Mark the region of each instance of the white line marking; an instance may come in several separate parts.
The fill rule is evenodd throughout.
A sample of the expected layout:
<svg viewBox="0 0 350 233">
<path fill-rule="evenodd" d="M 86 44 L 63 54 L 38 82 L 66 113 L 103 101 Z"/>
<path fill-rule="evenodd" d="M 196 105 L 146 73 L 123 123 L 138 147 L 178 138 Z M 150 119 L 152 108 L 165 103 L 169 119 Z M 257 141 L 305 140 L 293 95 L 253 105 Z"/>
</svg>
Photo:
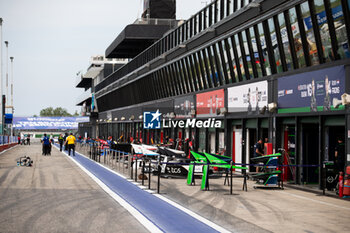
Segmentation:
<svg viewBox="0 0 350 233">
<path fill-rule="evenodd" d="M 0 151 L 0 155 L 18 146 L 19 145 L 16 145 L 14 146 L 2 151 L 1 153 Z"/>
<path fill-rule="evenodd" d="M 154 196 L 155 196 L 179 209 L 193 217 L 209 226 L 218 231 L 223 233 L 227 233 L 231 232 L 216 224 L 199 215 L 184 207 L 175 202 L 174 202 L 163 196 L 159 194 L 154 194 Z"/>
<path fill-rule="evenodd" d="M 133 216 L 146 228 L 151 232 L 158 232 L 160 233 L 164 231 L 162 231 L 155 225 L 143 215 L 138 210 L 133 207 L 118 195 L 114 192 L 100 180 L 94 175 L 90 172 L 78 162 L 75 160 L 70 156 L 67 157 L 71 160 L 79 167 L 89 176 L 108 194 L 116 201 L 122 206 Z M 62 153 L 66 154 L 65 152 Z"/>
<path fill-rule="evenodd" d="M 225 233 L 229 233 L 233 231 L 229 231 L 207 219 L 182 206 L 159 194 L 155 194 L 155 191 L 151 190 L 144 190 L 152 194 L 171 205 L 181 210 L 194 218 L 195 218 L 205 224 L 220 232 Z M 110 171 L 115 174 L 124 178 L 129 181 L 134 183 L 133 180 L 127 179 L 126 177 L 119 174 L 115 171 L 111 170 L 110 168 L 106 167 L 103 165 L 98 163 L 83 155 L 86 158 L 94 162 L 104 168 Z M 76 161 L 71 158 L 73 161 L 77 163 Z M 107 187 L 112 193 L 113 191 L 111 190 Z M 81 168 L 81 166 L 78 162 L 78 164 Z M 135 210 L 139 213 L 141 213 L 137 211 L 138 210 Z M 141 186 L 136 186 L 139 187 Z"/>
<path fill-rule="evenodd" d="M 336 205 L 334 204 L 321 201 L 312 199 L 313 198 L 309 198 L 297 195 L 298 194 L 293 194 L 285 192 L 283 193 L 294 197 L 295 197 L 306 200 L 315 202 L 321 204 L 322 204 L 334 207 L 343 209 L 350 210 L 350 208 Z"/>
</svg>

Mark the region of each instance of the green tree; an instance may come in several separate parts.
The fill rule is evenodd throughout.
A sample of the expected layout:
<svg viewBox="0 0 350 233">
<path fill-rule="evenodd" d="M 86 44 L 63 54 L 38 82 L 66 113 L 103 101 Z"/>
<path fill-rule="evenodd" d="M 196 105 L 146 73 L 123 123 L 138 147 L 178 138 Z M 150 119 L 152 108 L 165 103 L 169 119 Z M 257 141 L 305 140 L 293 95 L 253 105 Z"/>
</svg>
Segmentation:
<svg viewBox="0 0 350 233">
<path fill-rule="evenodd" d="M 50 107 L 43 109 L 40 112 L 40 116 L 43 117 L 54 117 L 52 116 L 59 117 L 68 117 L 72 116 L 67 110 L 61 107 L 54 108 Z"/>
<path fill-rule="evenodd" d="M 53 116 L 72 116 L 71 114 L 67 112 L 67 110 L 61 107 L 58 107 L 54 109 L 53 112 Z"/>
<path fill-rule="evenodd" d="M 53 116 L 53 108 L 51 107 L 47 107 L 49 108 L 42 109 L 40 112 L 40 116 L 42 117 L 46 117 Z"/>
</svg>

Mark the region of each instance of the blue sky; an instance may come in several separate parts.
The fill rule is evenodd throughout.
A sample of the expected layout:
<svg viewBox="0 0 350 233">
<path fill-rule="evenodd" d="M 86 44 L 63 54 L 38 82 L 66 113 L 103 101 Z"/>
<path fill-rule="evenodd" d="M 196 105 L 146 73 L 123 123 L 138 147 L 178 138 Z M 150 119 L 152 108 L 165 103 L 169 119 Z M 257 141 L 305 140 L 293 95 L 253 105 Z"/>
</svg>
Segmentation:
<svg viewBox="0 0 350 233">
<path fill-rule="evenodd" d="M 0 0 L 0 16 L 3 20 L 2 33 L 3 41 L 9 41 L 9 57 L 14 56 L 14 98 L 15 116 L 31 116 L 39 113 L 41 109 L 48 107 L 62 107 L 73 113 L 81 108 L 75 106 L 77 97 L 82 94 L 82 90 L 75 88 L 76 73 L 81 70 L 86 71 L 91 56 L 100 54 L 104 54 L 105 50 L 112 42 L 124 27 L 139 18 L 142 11 L 143 0 L 50 0 Z M 186 19 L 204 7 L 207 1 L 199 0 L 177 0 L 177 19 Z M 4 42 L 2 42 L 3 69 L 2 76 L 5 81 L 7 64 L 6 57 L 6 50 Z M 11 77 L 11 65 L 9 60 L 9 77 Z M 3 85 L 3 93 L 7 94 L 5 85 Z"/>
</svg>

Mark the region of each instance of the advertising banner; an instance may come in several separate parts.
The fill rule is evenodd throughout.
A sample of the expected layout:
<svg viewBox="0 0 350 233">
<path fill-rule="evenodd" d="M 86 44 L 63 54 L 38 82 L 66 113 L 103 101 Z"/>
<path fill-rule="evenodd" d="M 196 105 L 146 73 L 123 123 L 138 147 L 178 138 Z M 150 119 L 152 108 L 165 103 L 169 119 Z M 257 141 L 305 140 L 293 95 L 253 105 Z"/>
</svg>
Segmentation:
<svg viewBox="0 0 350 233">
<path fill-rule="evenodd" d="M 305 112 L 330 111 L 336 109 L 331 105 L 334 98 L 341 100 L 341 96 L 345 91 L 345 72 L 344 65 L 330 68 L 284 77 L 278 79 L 278 113 Z M 344 109 L 343 105 L 338 109 Z"/>
<path fill-rule="evenodd" d="M 196 95 L 196 99 L 197 99 L 196 103 L 197 115 L 203 117 L 213 117 L 219 115 L 220 108 L 224 108 L 224 89 L 220 89 L 220 90 L 213 91 L 199 94 Z"/>
<path fill-rule="evenodd" d="M 177 119 L 178 118 L 187 118 L 191 117 L 191 111 L 194 110 L 195 110 L 195 101 L 194 96 L 188 96 L 184 97 L 178 98 L 174 100 L 174 111 Z"/>
<path fill-rule="evenodd" d="M 268 102 L 268 85 L 267 81 L 262 81 L 255 83 L 244 85 L 228 88 L 228 112 L 245 112 L 252 113 L 254 112 L 259 113 L 260 109 L 267 106 Z"/>
<path fill-rule="evenodd" d="M 56 129 L 77 129 L 78 127 L 78 123 L 87 122 L 89 122 L 89 117 L 14 117 L 13 120 L 13 126 L 15 129 L 24 130 Z"/>
</svg>

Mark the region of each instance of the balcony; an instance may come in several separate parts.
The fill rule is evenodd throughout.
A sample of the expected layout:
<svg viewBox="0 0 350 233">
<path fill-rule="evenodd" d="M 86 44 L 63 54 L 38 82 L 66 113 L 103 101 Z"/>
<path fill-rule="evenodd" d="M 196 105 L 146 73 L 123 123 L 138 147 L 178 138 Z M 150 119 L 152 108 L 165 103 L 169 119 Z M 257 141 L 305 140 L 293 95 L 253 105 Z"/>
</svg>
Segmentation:
<svg viewBox="0 0 350 233">
<path fill-rule="evenodd" d="M 88 101 L 91 102 L 92 95 L 91 90 L 91 88 L 90 88 L 87 90 L 78 97 L 76 103 L 77 106 L 81 106 L 85 103 L 84 102 Z"/>
<path fill-rule="evenodd" d="M 137 19 L 133 24 L 127 25 L 121 33 L 117 37 L 107 49 L 105 53 L 107 58 L 133 58 L 135 57 L 158 40 L 163 37 L 164 34 L 178 25 L 178 21 L 171 19 Z"/>
<path fill-rule="evenodd" d="M 76 87 L 79 88 L 90 88 L 92 83 L 92 79 L 96 77 L 100 74 L 103 69 L 102 64 L 101 66 L 93 67 L 90 68 L 84 75 L 78 76 L 77 75 L 76 82 Z"/>
</svg>

